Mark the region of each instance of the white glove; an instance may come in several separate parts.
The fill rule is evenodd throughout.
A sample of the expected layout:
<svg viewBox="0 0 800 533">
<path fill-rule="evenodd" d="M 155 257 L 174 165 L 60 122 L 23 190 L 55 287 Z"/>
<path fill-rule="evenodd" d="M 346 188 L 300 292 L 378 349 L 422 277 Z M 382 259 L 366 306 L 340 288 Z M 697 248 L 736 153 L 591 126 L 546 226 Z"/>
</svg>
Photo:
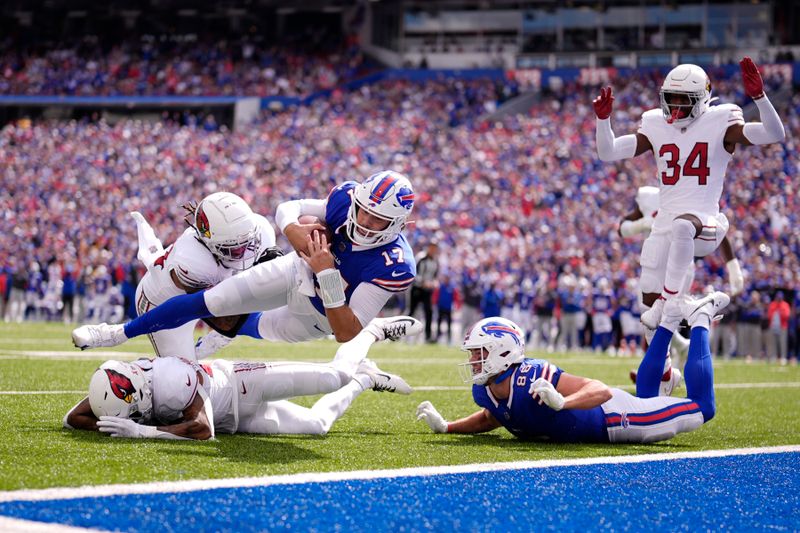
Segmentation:
<svg viewBox="0 0 800 533">
<path fill-rule="evenodd" d="M 556 411 L 563 409 L 565 402 L 564 396 L 558 392 L 550 382 L 543 378 L 537 378 L 531 385 L 528 392 L 535 397 L 539 396 L 539 404 L 543 403 Z"/>
<path fill-rule="evenodd" d="M 424 401 L 417 407 L 416 416 L 417 421 L 424 420 L 434 433 L 447 433 L 448 429 L 448 423 L 446 421 L 429 401 Z"/>
<path fill-rule="evenodd" d="M 737 259 L 735 258 L 726 263 L 726 269 L 728 273 L 730 288 L 731 286 L 731 297 L 739 294 L 743 291 L 744 285 L 744 276 L 740 265 Z"/>
<path fill-rule="evenodd" d="M 113 437 L 138 438 L 142 438 L 141 426 L 132 420 L 113 416 L 101 416 L 97 424 L 99 431 L 109 434 Z"/>
</svg>

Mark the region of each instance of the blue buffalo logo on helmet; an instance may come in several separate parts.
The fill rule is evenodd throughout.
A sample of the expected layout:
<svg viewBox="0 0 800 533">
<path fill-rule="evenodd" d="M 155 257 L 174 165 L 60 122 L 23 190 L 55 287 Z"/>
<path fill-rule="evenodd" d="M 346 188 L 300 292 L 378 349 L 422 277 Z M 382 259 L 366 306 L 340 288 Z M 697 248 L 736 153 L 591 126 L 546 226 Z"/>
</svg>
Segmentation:
<svg viewBox="0 0 800 533">
<path fill-rule="evenodd" d="M 387 175 L 378 181 L 378 183 L 374 186 L 370 192 L 369 199 L 373 204 L 379 204 L 386 199 L 390 190 L 397 180 L 397 178 L 391 175 Z"/>
<path fill-rule="evenodd" d="M 129 378 L 111 369 L 104 369 L 108 377 L 111 387 L 111 389 L 115 396 L 121 399 L 127 403 L 131 403 L 133 399 L 133 395 L 136 393 L 136 389 Z"/>
<path fill-rule="evenodd" d="M 396 196 L 399 204 L 407 210 L 411 210 L 414 204 L 415 199 L 415 195 L 413 191 L 407 187 L 404 186 L 398 189 Z"/>
<path fill-rule="evenodd" d="M 517 345 L 521 345 L 521 340 L 517 331 L 513 328 L 505 324 L 498 322 L 490 322 L 483 325 L 482 329 L 487 335 L 491 335 L 498 338 L 501 338 L 505 335 L 511 336 Z"/>
</svg>

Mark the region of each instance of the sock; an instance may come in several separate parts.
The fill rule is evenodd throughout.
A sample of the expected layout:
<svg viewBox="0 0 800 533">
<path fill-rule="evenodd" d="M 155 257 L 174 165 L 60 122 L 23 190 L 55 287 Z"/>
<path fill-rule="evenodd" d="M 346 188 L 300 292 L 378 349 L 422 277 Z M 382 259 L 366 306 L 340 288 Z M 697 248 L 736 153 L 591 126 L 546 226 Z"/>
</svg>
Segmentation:
<svg viewBox="0 0 800 533">
<path fill-rule="evenodd" d="M 694 224 L 687 220 L 679 218 L 672 221 L 672 234 L 667 263 L 664 286 L 662 296 L 666 298 L 674 297 L 683 287 L 687 272 L 691 265 L 694 255 L 694 237 L 696 232 Z"/>
<path fill-rule="evenodd" d="M 689 350 L 686 363 L 684 367 L 684 377 L 687 389 L 687 397 L 698 403 L 703 414 L 705 423 L 711 420 L 715 413 L 715 396 L 713 382 L 713 368 L 710 349 L 708 328 L 703 327 L 694 327 L 691 331 Z"/>
<path fill-rule="evenodd" d="M 261 317 L 262 313 L 251 313 L 248 318 L 242 326 L 236 335 L 244 335 L 249 336 L 256 339 L 263 339 L 259 331 L 258 325 Z"/>
<path fill-rule="evenodd" d="M 204 298 L 205 290 L 196 293 L 176 296 L 166 301 L 162 304 L 124 325 L 125 336 L 130 339 L 137 336 L 147 334 L 166 329 L 172 329 L 192 320 L 213 316 L 206 306 Z"/>
<path fill-rule="evenodd" d="M 318 416 L 322 423 L 324 430 L 327 432 L 336 420 L 341 417 L 354 400 L 365 390 L 359 380 L 354 379 L 338 390 L 334 392 L 327 394 L 321 398 L 312 406 L 311 411 Z"/>
<path fill-rule="evenodd" d="M 366 330 L 362 330 L 358 335 L 349 341 L 341 345 L 337 351 L 333 361 L 334 366 L 341 372 L 344 372 L 351 379 L 355 373 L 358 366 L 365 358 L 370 348 L 376 341 L 375 336 Z"/>
<path fill-rule="evenodd" d="M 659 388 L 662 376 L 664 372 L 664 363 L 668 347 L 672 336 L 672 332 L 660 326 L 656 331 L 651 342 L 639 367 L 636 380 L 636 396 L 642 398 L 651 398 L 659 395 Z"/>
</svg>

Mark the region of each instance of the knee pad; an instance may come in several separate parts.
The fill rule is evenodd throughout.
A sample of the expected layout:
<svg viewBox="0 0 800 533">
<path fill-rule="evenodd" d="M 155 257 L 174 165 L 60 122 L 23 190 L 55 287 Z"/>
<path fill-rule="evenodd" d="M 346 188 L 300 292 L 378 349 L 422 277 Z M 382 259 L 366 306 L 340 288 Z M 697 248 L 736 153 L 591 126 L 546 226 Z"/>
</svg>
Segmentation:
<svg viewBox="0 0 800 533">
<path fill-rule="evenodd" d="M 671 233 L 673 241 L 680 240 L 687 240 L 689 241 L 694 240 L 696 233 L 696 229 L 694 224 L 688 220 L 681 218 L 677 218 L 672 221 L 671 229 Z"/>
<path fill-rule="evenodd" d="M 669 240 L 663 235 L 652 235 L 645 240 L 642 249 L 640 259 L 641 272 L 639 282 L 640 293 L 660 293 L 663 287 L 667 256 L 669 249 Z"/>
</svg>

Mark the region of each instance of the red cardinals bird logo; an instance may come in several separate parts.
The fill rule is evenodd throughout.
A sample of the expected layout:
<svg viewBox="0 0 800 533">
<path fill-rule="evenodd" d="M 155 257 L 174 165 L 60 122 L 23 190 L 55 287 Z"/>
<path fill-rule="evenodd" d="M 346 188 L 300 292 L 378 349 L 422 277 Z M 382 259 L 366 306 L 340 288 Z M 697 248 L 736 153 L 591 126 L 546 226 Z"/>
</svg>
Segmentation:
<svg viewBox="0 0 800 533">
<path fill-rule="evenodd" d="M 203 206 L 199 206 L 196 215 L 196 225 L 197 229 L 201 234 L 207 238 L 211 236 L 208 218 L 204 213 Z"/>
<path fill-rule="evenodd" d="M 105 369 L 106 374 L 107 374 L 113 394 L 127 403 L 131 403 L 136 390 L 129 378 L 111 369 Z"/>
</svg>

